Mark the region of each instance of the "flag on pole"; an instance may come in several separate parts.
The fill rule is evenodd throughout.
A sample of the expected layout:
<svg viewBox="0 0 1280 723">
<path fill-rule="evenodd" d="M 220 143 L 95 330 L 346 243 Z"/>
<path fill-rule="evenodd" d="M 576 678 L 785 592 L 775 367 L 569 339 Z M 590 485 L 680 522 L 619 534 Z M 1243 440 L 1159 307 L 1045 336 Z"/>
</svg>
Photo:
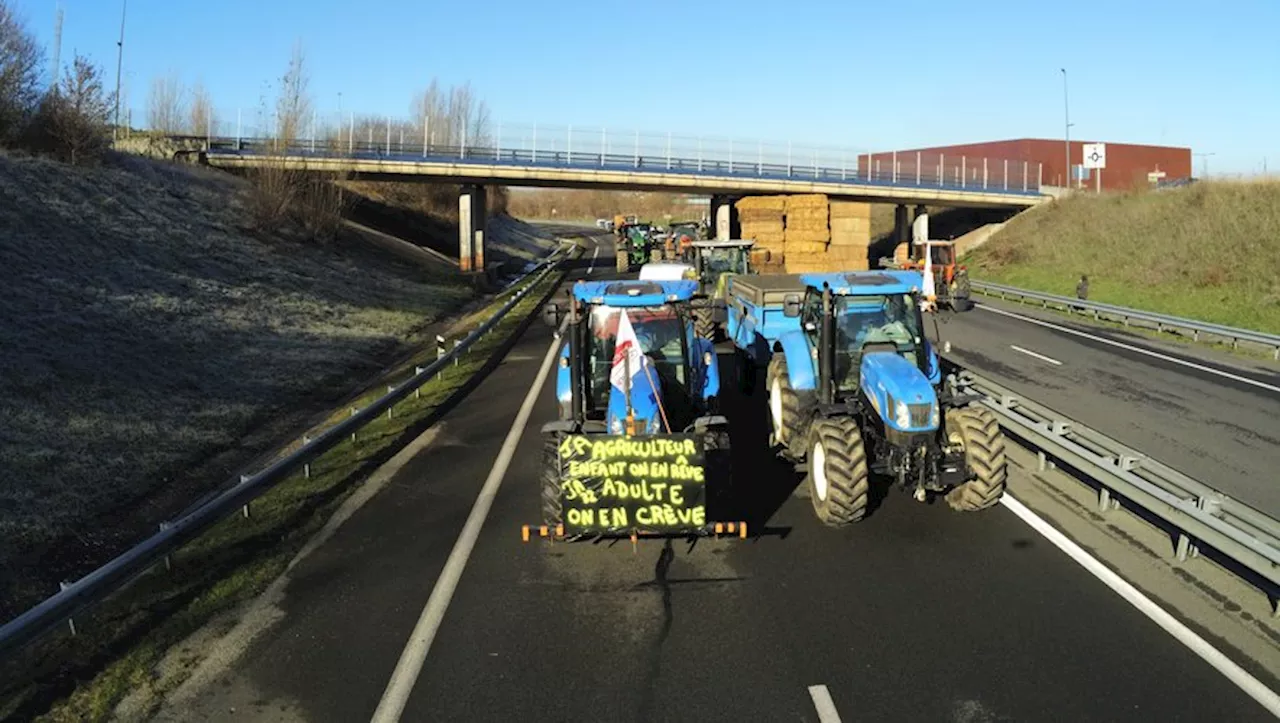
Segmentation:
<svg viewBox="0 0 1280 723">
<path fill-rule="evenodd" d="M 626 391 L 628 371 L 631 378 L 644 371 L 644 367 L 648 362 L 648 358 L 642 353 L 639 342 L 626 311 L 621 309 L 616 338 L 616 342 L 610 374 L 610 381 L 612 385 L 622 391 Z"/>
</svg>

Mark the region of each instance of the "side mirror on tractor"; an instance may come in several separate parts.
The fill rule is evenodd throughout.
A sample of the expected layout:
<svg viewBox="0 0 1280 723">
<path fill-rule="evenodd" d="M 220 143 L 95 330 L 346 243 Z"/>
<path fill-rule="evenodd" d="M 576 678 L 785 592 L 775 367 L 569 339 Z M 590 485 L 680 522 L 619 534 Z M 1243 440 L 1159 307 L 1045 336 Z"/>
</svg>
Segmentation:
<svg viewBox="0 0 1280 723">
<path fill-rule="evenodd" d="M 542 310 L 542 318 L 544 323 L 553 328 L 558 328 L 563 317 L 563 312 L 556 303 L 547 303 Z"/>
<path fill-rule="evenodd" d="M 788 318 L 795 318 L 800 316 L 801 310 L 801 300 L 798 294 L 790 294 L 784 297 L 783 306 L 784 316 Z"/>
</svg>

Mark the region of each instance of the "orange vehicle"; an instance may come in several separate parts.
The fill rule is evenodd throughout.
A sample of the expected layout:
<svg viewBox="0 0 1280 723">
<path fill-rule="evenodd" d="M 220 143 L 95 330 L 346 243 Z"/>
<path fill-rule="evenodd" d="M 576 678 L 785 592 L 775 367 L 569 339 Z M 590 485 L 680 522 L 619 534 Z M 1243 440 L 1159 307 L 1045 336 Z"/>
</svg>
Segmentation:
<svg viewBox="0 0 1280 723">
<path fill-rule="evenodd" d="M 904 260 L 894 259 L 882 259 L 880 266 L 905 270 L 924 271 L 924 255 L 926 251 L 930 254 L 930 264 L 934 280 L 936 299 L 939 305 L 946 305 L 954 311 L 966 311 L 972 308 L 971 291 L 966 267 L 958 263 L 954 241 L 929 240 L 910 244 L 911 252 L 910 257 Z"/>
</svg>

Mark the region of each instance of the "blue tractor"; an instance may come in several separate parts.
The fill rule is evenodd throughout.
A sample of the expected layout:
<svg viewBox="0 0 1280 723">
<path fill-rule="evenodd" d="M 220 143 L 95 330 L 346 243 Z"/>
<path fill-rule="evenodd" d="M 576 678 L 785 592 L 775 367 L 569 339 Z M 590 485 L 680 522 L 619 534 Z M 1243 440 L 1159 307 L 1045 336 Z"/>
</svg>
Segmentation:
<svg viewBox="0 0 1280 723">
<path fill-rule="evenodd" d="M 546 527 L 563 529 L 567 473 L 563 443 L 570 438 L 610 442 L 631 438 L 663 441 L 678 438 L 684 441 L 696 438 L 699 458 L 705 454 L 709 466 L 726 467 L 729 444 L 726 419 L 716 412 L 721 382 L 713 343 L 696 335 L 690 302 L 699 290 L 696 280 L 655 281 L 620 280 L 575 283 L 569 294 L 567 309 L 553 303 L 543 308 L 544 321 L 558 327 L 567 316 L 556 381 L 559 416 L 541 429 L 545 438 L 542 493 L 543 522 Z M 662 530 L 698 533 L 704 525 L 683 520 L 684 525 L 663 525 Z"/>
<path fill-rule="evenodd" d="M 939 358 L 925 336 L 921 311 L 921 274 L 913 270 L 733 277 L 730 288 L 728 331 L 736 345 L 744 370 L 765 366 L 772 441 L 784 457 L 807 466 L 807 488 L 817 515 L 825 524 L 840 526 L 860 520 L 867 512 L 870 471 L 889 476 L 921 502 L 941 493 L 955 510 L 982 510 L 999 502 L 1006 482 L 1005 440 L 994 416 L 973 398 L 954 395 L 943 385 Z"/>
</svg>

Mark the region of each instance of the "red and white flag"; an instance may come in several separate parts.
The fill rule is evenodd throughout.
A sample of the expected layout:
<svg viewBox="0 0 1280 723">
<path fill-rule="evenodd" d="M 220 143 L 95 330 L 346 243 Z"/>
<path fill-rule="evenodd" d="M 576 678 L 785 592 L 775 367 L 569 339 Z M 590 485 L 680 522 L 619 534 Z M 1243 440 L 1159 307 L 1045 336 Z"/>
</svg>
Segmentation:
<svg viewBox="0 0 1280 723">
<path fill-rule="evenodd" d="M 626 310 L 621 309 L 616 338 L 616 344 L 611 366 L 610 379 L 612 385 L 622 390 L 626 389 L 627 376 L 635 377 L 643 368 L 648 361 L 647 357 L 643 354 Z"/>
</svg>

